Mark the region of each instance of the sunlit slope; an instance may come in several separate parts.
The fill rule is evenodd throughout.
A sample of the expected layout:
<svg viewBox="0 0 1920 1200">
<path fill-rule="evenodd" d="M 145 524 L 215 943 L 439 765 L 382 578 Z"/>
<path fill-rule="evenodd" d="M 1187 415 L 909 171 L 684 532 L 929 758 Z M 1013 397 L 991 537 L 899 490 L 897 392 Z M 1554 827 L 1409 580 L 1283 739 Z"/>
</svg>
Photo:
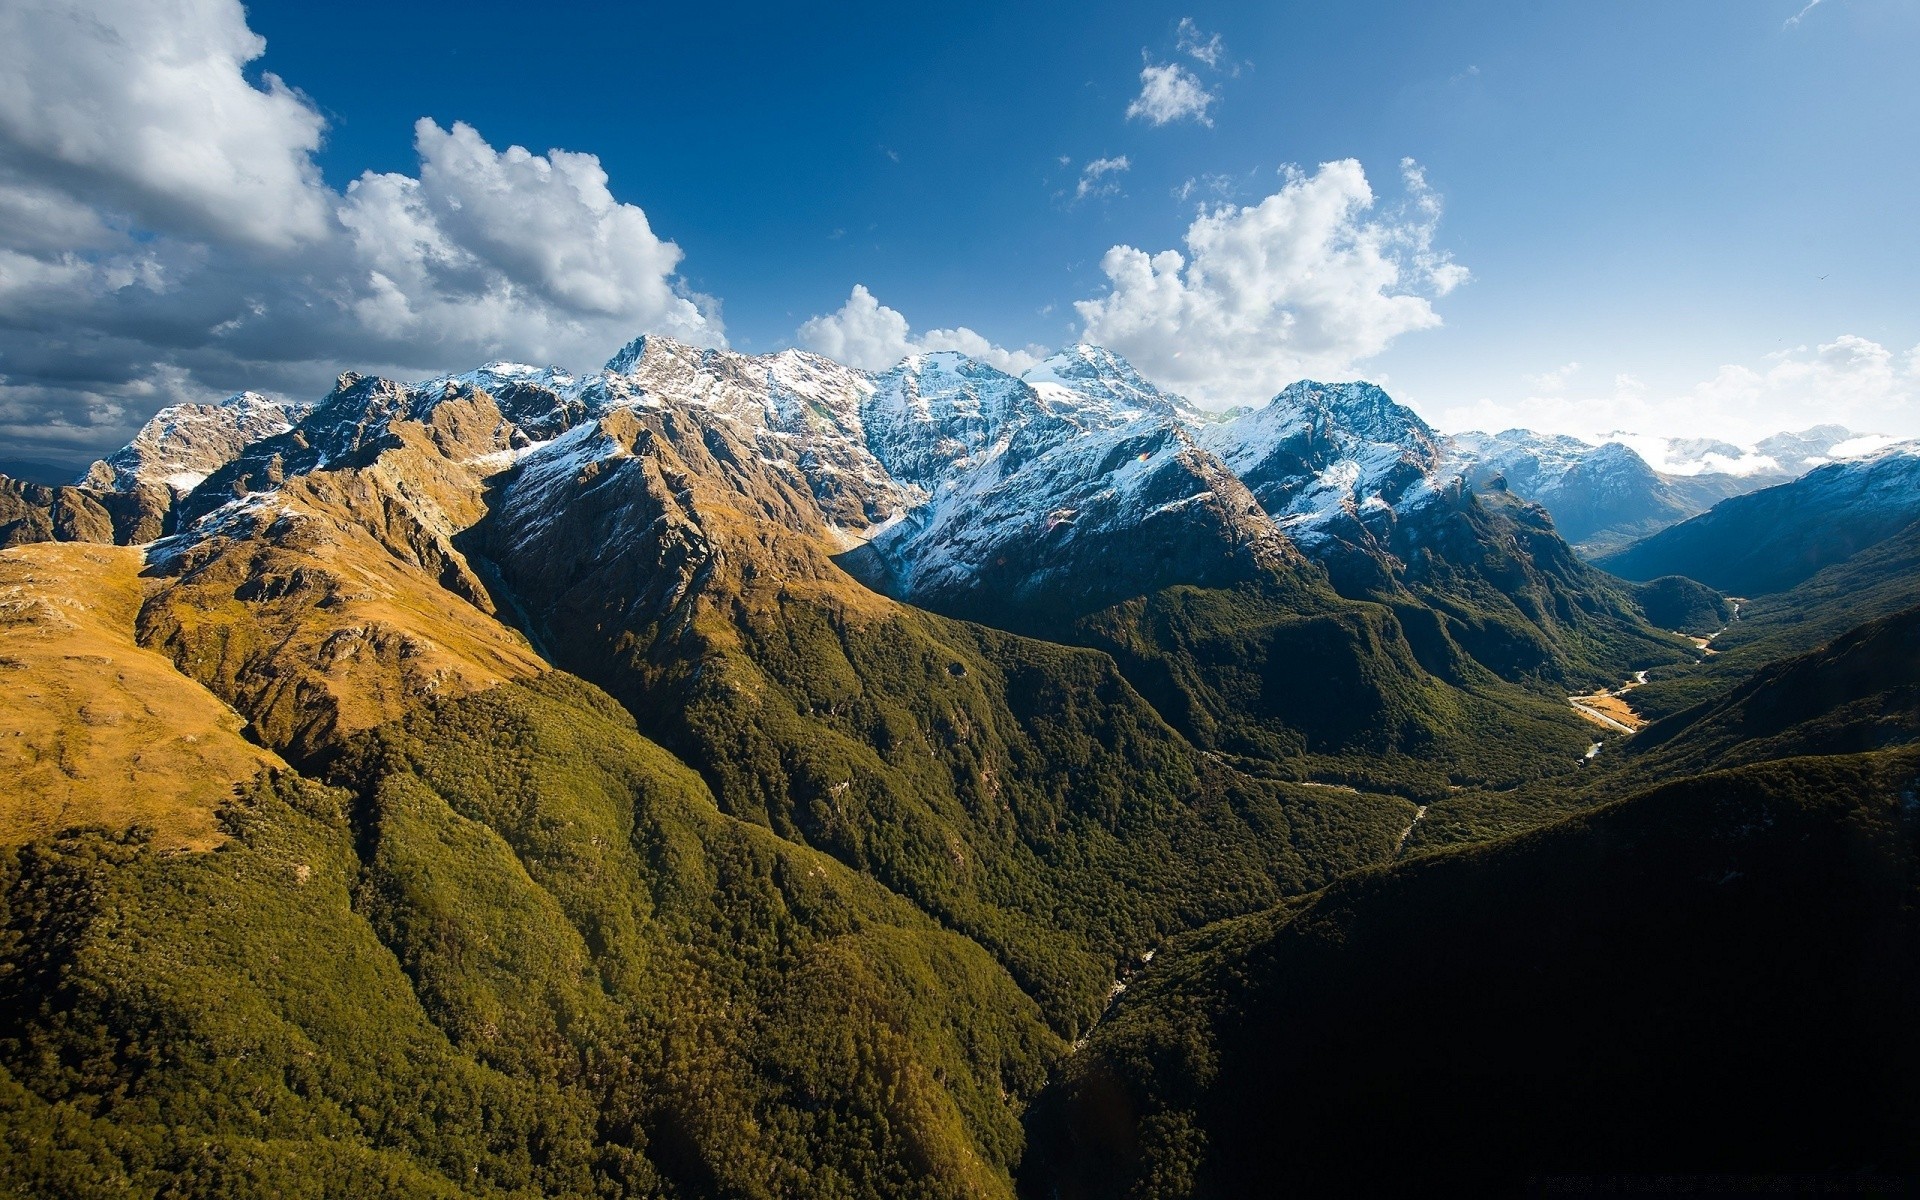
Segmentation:
<svg viewBox="0 0 1920 1200">
<path fill-rule="evenodd" d="M 94 1195 L 844 1196 L 1005 1197 L 1022 1144 L 1018 1114 L 1064 1045 L 990 955 L 833 859 L 721 814 L 697 777 L 637 736 L 623 711 L 588 686 L 555 674 L 417 708 L 405 721 L 354 741 L 336 764 L 355 786 L 328 790 L 289 776 L 257 785 L 227 814 L 231 839 L 214 856 L 163 855 L 151 845 L 81 831 L 0 859 L 0 918 L 9 930 L 0 997 L 0 1178 L 33 1194 Z"/>
<path fill-rule="evenodd" d="M 1165 931 L 1252 908 L 1388 853 L 1410 810 L 1404 800 L 1302 789 L 1243 776 L 1200 753 L 1143 700 L 1106 655 L 1023 638 L 923 612 L 867 590 L 833 563 L 837 545 L 804 483 L 755 454 L 731 424 L 688 411 L 622 408 L 528 457 L 498 485 L 496 509 L 471 542 L 492 559 L 535 636 L 559 664 L 605 687 L 637 715 L 642 730 L 699 770 L 725 811 L 835 855 L 992 949 L 1066 1033 L 1096 1014 L 1116 965 L 1151 946 Z"/>
<path fill-rule="evenodd" d="M 147 582 L 140 577 L 144 554 L 136 548 L 50 542 L 0 551 L 0 780 L 0 840 L 15 845 L 74 825 L 149 826 L 157 847 L 206 849 L 220 840 L 213 812 L 260 769 L 283 765 L 278 756 L 242 738 L 243 720 L 202 686 L 177 672 L 168 659 L 137 644 L 134 629 Z"/>
<path fill-rule="evenodd" d="M 154 554 L 158 584 L 140 619 L 141 641 L 171 656 L 180 667 L 248 715 L 265 743 L 300 761 L 325 752 L 353 732 L 397 718 L 428 698 L 478 689 L 541 672 L 546 665 L 520 633 L 496 619 L 494 603 L 452 541 L 483 514 L 482 482 L 504 426 L 491 399 L 477 395 L 446 401 L 423 421 L 395 421 L 378 449 L 356 462 L 295 477 L 202 523 L 191 542 L 163 544 Z"/>
</svg>

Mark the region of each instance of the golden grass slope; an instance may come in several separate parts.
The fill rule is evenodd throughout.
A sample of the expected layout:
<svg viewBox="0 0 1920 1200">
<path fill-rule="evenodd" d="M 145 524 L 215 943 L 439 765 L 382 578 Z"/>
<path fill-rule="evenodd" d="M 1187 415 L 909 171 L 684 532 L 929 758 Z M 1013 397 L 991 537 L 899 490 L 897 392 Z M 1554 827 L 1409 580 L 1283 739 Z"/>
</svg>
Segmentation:
<svg viewBox="0 0 1920 1200">
<path fill-rule="evenodd" d="M 496 618 L 492 600 L 451 539 L 485 512 L 481 497 L 487 456 L 504 445 L 499 411 L 483 396 L 442 404 L 429 423 L 395 423 L 390 444 L 365 466 L 311 472 L 198 530 L 198 539 L 155 566 L 162 578 L 140 617 L 139 636 L 252 719 L 259 740 L 305 766 L 355 732 L 396 719 L 426 699 L 475 691 L 544 672 L 548 667 L 524 636 Z"/>
<path fill-rule="evenodd" d="M 213 813 L 238 785 L 265 767 L 284 767 L 278 756 L 242 738 L 243 720 L 204 687 L 179 673 L 169 659 L 136 644 L 134 628 L 144 596 L 141 549 L 82 543 L 43 543 L 0 551 L 0 844 L 17 844 L 77 824 L 150 825 L 160 848 L 206 850 L 222 840 Z"/>
</svg>

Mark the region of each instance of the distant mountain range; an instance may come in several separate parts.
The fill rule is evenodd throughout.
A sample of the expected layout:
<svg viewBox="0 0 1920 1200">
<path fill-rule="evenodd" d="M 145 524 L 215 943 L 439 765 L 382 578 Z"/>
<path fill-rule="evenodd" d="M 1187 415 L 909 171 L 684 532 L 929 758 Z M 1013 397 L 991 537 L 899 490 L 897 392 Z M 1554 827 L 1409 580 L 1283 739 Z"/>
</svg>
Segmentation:
<svg viewBox="0 0 1920 1200">
<path fill-rule="evenodd" d="M 1856 458 L 1889 442 L 1833 424 L 1780 433 L 1746 446 L 1709 438 L 1649 440 L 1628 435 L 1599 444 L 1521 429 L 1441 435 L 1372 385 L 1300 382 L 1257 412 L 1210 413 L 1150 383 L 1124 360 L 1101 348 L 1081 345 L 1064 350 L 1024 373 L 1020 380 L 1050 414 L 1079 430 L 1143 419 L 1200 439 L 1235 470 L 1280 471 L 1280 459 L 1261 465 L 1249 459 L 1258 447 L 1312 432 L 1306 425 L 1283 431 L 1285 422 L 1312 422 L 1312 397 L 1334 397 L 1342 411 L 1332 427 L 1348 426 L 1373 449 L 1371 461 L 1356 441 L 1320 464 L 1351 463 L 1347 499 L 1355 505 L 1395 490 L 1395 473 L 1379 456 L 1403 462 L 1399 487 L 1413 475 L 1459 475 L 1476 491 L 1496 487 L 1546 508 L 1561 535 L 1587 557 L 1608 553 L 1705 511 L 1722 499 L 1793 479 L 1831 460 L 1837 450 Z M 182 496 L 249 444 L 292 428 L 312 405 L 276 401 L 243 391 L 217 404 L 172 405 L 152 418 L 126 447 L 89 468 L 76 483 L 123 492 L 138 484 L 165 487 Z M 530 437 L 561 418 L 538 418 L 515 405 L 547 405 L 586 386 L 561 369 L 498 363 L 421 383 L 418 390 L 453 384 L 487 388 L 513 420 L 532 421 Z M 1321 480 L 1317 469 L 1315 487 L 1290 498 L 1294 518 L 1319 505 L 1319 524 L 1341 488 L 1340 471 Z M 27 483 L 64 484 L 66 472 L 47 464 L 0 464 L 0 472 Z M 942 369 L 948 354 L 924 356 L 887 374 Z M 889 543 L 899 550 L 891 571 L 906 564 L 906 534 L 895 534 Z M 1665 470 L 1656 470 L 1629 442 L 1654 449 Z M 617 356 L 609 365 L 618 375 L 639 364 Z M 998 493 L 999 502 L 1021 503 L 1017 489 Z M 644 339 L 621 353 L 644 356 Z M 915 522 L 922 527 L 935 518 L 926 511 Z M 958 507 L 973 512 L 977 495 Z M 967 520 L 993 520 L 984 511 Z"/>
<path fill-rule="evenodd" d="M 1597 445 L 1565 435 L 1543 435 L 1519 428 L 1492 435 L 1472 431 L 1451 438 L 1453 461 L 1475 487 L 1485 488 L 1500 479 L 1508 489 L 1549 509 L 1561 534 L 1588 556 L 1607 553 L 1709 509 L 1723 499 L 1788 481 L 1832 460 L 1837 450 L 1856 457 L 1882 448 L 1890 439 L 1858 434 L 1839 425 L 1822 425 L 1797 433 L 1780 433 L 1747 448 L 1708 439 L 1668 439 L 1658 446 L 1665 471 L 1658 471 L 1626 441 L 1612 440 Z"/>
<path fill-rule="evenodd" d="M 1705 513 L 1599 559 L 1599 565 L 1625 578 L 1639 580 L 1682 573 L 1735 596 L 1754 596 L 1784 590 L 1887 539 L 1920 518 L 1920 443 L 1905 443 L 1866 458 L 1818 466 L 1800 479 L 1726 500 Z"/>
</svg>

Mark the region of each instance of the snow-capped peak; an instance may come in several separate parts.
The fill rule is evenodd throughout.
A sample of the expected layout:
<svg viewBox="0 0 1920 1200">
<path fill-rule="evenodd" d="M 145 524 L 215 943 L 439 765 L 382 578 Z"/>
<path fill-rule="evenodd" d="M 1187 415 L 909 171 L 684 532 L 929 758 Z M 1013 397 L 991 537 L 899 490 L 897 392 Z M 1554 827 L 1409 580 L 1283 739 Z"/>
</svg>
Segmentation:
<svg viewBox="0 0 1920 1200">
<path fill-rule="evenodd" d="M 629 342 L 613 355 L 602 368 L 606 373 L 616 375 L 629 374 L 646 356 L 650 335 L 642 334 Z"/>
<path fill-rule="evenodd" d="M 1089 401 L 1105 408 L 1112 419 L 1127 420 L 1147 412 L 1189 420 L 1200 416 L 1185 399 L 1146 380 L 1126 359 L 1102 347 L 1083 343 L 1061 349 L 1026 371 L 1020 376 L 1046 401 L 1079 410 Z"/>
<path fill-rule="evenodd" d="M 513 385 L 526 385 L 540 387 L 561 395 L 567 395 L 578 389 L 578 381 L 572 373 L 558 366 L 540 367 L 528 364 L 494 360 L 468 372 L 438 375 L 411 385 L 411 390 L 436 396 L 450 385 L 468 387 L 494 395 Z"/>
<path fill-rule="evenodd" d="M 142 485 L 165 485 L 177 495 L 188 492 L 252 443 L 287 431 L 310 411 L 312 405 L 274 400 L 251 391 L 239 391 L 216 403 L 190 403 L 167 406 L 147 421 L 126 446 L 89 468 L 82 483 L 126 492 Z"/>
</svg>

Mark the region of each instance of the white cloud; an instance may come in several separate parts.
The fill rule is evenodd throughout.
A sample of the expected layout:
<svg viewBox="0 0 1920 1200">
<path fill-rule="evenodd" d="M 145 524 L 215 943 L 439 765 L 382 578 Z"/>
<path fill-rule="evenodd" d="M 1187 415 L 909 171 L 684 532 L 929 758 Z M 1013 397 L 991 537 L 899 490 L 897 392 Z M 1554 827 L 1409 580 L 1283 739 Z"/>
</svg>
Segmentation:
<svg viewBox="0 0 1920 1200">
<path fill-rule="evenodd" d="M 1799 25 L 1806 16 L 1824 0 L 1809 0 L 1796 14 L 1784 21 L 1783 28 L 1789 28 Z"/>
<path fill-rule="evenodd" d="M 138 0 L 12 0 L 0 9 L 0 168 L 13 184 L 51 183 L 125 212 L 145 228 L 232 238 L 280 249 L 327 236 L 328 206 L 311 155 L 319 147 L 324 121 L 311 104 L 270 73 L 259 88 L 247 81 L 242 68 L 265 53 L 265 40 L 249 30 L 239 3 L 198 0 L 161 4 Z"/>
<path fill-rule="evenodd" d="M 885 370 L 910 354 L 947 350 L 959 351 L 1015 375 L 1040 361 L 1047 351 L 1038 345 L 1012 350 L 997 346 L 970 328 L 935 329 L 915 338 L 903 314 L 879 302 L 864 285 L 856 284 L 844 305 L 833 313 L 815 316 L 803 324 L 796 334 L 799 345 L 840 362 L 869 370 Z"/>
<path fill-rule="evenodd" d="M 1114 176 L 1130 169 L 1131 163 L 1126 155 L 1114 157 L 1105 157 L 1089 161 L 1082 170 L 1075 190 L 1074 201 L 1080 201 L 1092 196 L 1112 195 L 1119 191 L 1119 182 Z"/>
<path fill-rule="evenodd" d="M 1191 16 L 1180 20 L 1177 30 L 1177 45 L 1180 51 L 1211 68 L 1217 68 L 1225 54 L 1224 42 L 1219 34 L 1203 34 Z"/>
<path fill-rule="evenodd" d="M 1757 365 L 1726 364 L 1698 383 L 1655 388 L 1630 375 L 1616 375 L 1611 386 L 1586 390 L 1540 386 L 1524 397 L 1436 406 L 1430 416 L 1442 430 L 1497 429 L 1519 426 L 1597 440 L 1613 437 L 1627 441 L 1660 467 L 1666 437 L 1712 438 L 1743 446 L 1774 433 L 1827 423 L 1840 424 L 1862 433 L 1920 437 L 1920 347 L 1904 356 L 1859 335 L 1843 334 L 1828 342 L 1770 354 Z"/>
<path fill-rule="evenodd" d="M 1465 282 L 1468 272 L 1432 245 L 1441 207 L 1415 163 L 1402 162 L 1406 200 L 1374 218 L 1375 197 L 1358 161 L 1324 163 L 1313 175 L 1288 167 L 1282 188 L 1251 207 L 1224 205 L 1200 215 L 1185 233 L 1186 254 L 1170 249 L 1154 254 L 1126 245 L 1112 246 L 1100 264 L 1112 287 L 1106 296 L 1077 303 L 1087 339 L 1121 352 L 1157 381 L 1214 403 L 1263 400 L 1302 374 L 1344 374 L 1403 334 L 1441 324 L 1430 300 Z"/>
<path fill-rule="evenodd" d="M 435 343 L 512 344 L 533 358 L 589 355 L 642 329 L 701 342 L 719 342 L 721 332 L 710 302 L 675 289 L 674 274 L 683 255 L 677 244 L 657 238 L 641 208 L 614 200 L 596 156 L 557 150 L 541 157 L 517 146 L 495 152 L 472 127 L 456 122 L 450 131 L 424 118 L 415 125 L 421 175 L 367 174 L 350 186 L 338 214 L 366 277 L 354 305 L 367 329 L 387 338 L 431 338 Z"/>
<path fill-rule="evenodd" d="M 1149 63 L 1140 72 L 1141 91 L 1127 107 L 1127 118 L 1143 118 L 1156 127 L 1190 117 L 1205 126 L 1213 124 L 1207 110 L 1217 97 L 1206 89 L 1198 77 L 1178 63 L 1160 65 Z"/>
<path fill-rule="evenodd" d="M 170 0 L 169 4 L 24 0 L 0 9 L 0 430 L 19 453 L 66 459 L 108 448 L 163 403 L 248 388 L 316 396 L 342 367 L 422 374 L 504 356 L 592 368 L 637 332 L 662 332 L 703 344 L 725 344 L 716 301 L 688 291 L 677 276 L 682 250 L 656 234 L 641 208 L 616 200 L 593 154 L 492 147 L 469 125 L 416 124 L 419 175 L 365 173 L 342 196 L 324 185 L 313 160 L 324 122 L 308 101 L 272 76 L 256 88 L 242 72 L 265 51 L 236 0 Z"/>
<path fill-rule="evenodd" d="M 1579 371 L 1581 365 L 1577 362 L 1570 362 L 1540 374 L 1524 376 L 1525 380 L 1531 387 L 1548 394 L 1558 394 L 1564 391 L 1571 377 Z"/>
<path fill-rule="evenodd" d="M 1239 182 L 1234 176 L 1223 173 L 1206 173 L 1196 177 L 1190 177 L 1172 189 L 1171 193 L 1175 199 L 1184 202 L 1200 194 L 1210 195 L 1217 200 L 1229 199 L 1239 188 Z"/>
</svg>

